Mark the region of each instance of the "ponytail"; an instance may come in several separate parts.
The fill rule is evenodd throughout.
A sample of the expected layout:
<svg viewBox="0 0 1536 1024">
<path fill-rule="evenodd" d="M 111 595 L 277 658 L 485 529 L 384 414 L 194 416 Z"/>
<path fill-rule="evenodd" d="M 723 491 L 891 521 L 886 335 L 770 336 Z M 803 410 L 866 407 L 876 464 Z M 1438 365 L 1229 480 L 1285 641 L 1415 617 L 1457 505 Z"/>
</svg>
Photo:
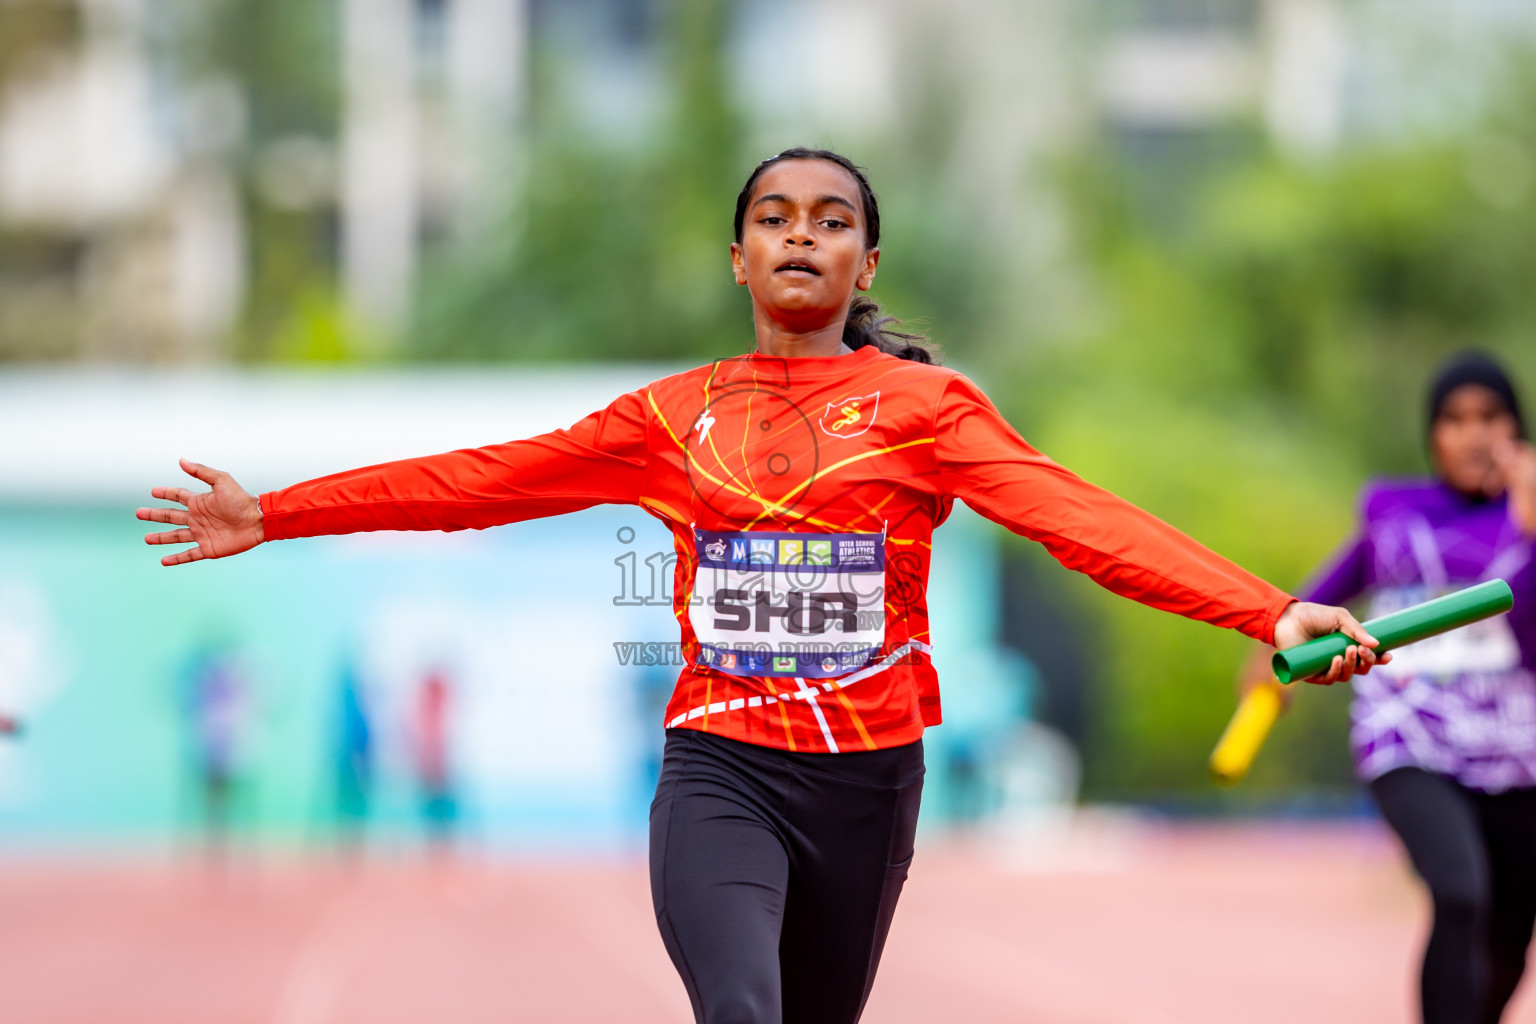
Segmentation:
<svg viewBox="0 0 1536 1024">
<path fill-rule="evenodd" d="M 923 335 L 897 331 L 888 326 L 901 323 L 896 317 L 881 314 L 880 306 L 868 296 L 855 296 L 851 302 L 842 337 L 843 343 L 854 350 L 870 345 L 899 358 L 930 364 L 937 362 L 937 354 Z M 831 161 L 850 173 L 860 185 L 866 232 L 865 249 L 872 249 L 879 245 L 880 217 L 877 199 L 864 172 L 847 157 L 828 150 L 795 147 L 781 152 L 762 161 L 752 172 L 738 195 L 734 219 L 734 237 L 739 244 L 742 240 L 744 219 L 753 188 L 764 171 L 780 161 L 794 159 L 813 159 Z"/>
<path fill-rule="evenodd" d="M 853 350 L 872 345 L 881 351 L 899 358 L 929 364 L 936 363 L 935 352 L 925 344 L 927 340 L 924 335 L 895 330 L 892 326 L 902 323 L 897 317 L 882 314 L 879 304 L 869 297 L 860 295 L 852 300 L 842 336 L 843 343 Z"/>
</svg>

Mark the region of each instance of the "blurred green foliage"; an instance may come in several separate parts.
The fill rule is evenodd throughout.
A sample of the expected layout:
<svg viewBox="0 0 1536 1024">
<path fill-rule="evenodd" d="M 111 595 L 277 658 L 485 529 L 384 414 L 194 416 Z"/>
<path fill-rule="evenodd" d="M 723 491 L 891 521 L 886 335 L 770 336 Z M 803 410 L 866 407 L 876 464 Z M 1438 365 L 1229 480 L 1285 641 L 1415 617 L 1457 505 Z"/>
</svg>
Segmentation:
<svg viewBox="0 0 1536 1024">
<path fill-rule="evenodd" d="M 532 156 L 510 231 L 498 231 L 461 251 L 450 251 L 432 265 L 405 348 L 408 358 L 464 360 L 607 358 L 712 358 L 745 350 L 751 336 L 750 307 L 731 282 L 726 252 L 741 161 L 742 127 L 728 102 L 724 70 L 726 7 L 704 0 L 682 0 L 669 6 L 663 28 L 665 64 L 673 69 L 667 117 L 654 142 L 635 151 L 570 131 L 573 118 L 557 88 L 536 89 L 528 140 Z"/>
<path fill-rule="evenodd" d="M 1473 344 L 1502 353 L 1528 388 L 1536 378 L 1533 233 L 1536 229 L 1536 92 L 1513 88 L 1504 109 L 1464 137 L 1412 148 L 1358 147 L 1324 163 L 1300 164 L 1258 146 L 1231 146 L 1205 176 L 1169 181 L 1177 218 L 1104 149 L 1084 153 L 1063 190 L 1075 215 L 1088 296 L 1076 329 L 1042 340 L 1015 361 L 1002 404 L 1029 424 L 1031 438 L 1052 455 L 1283 587 L 1294 588 L 1350 533 L 1358 488 L 1368 476 L 1425 473 L 1423 396 L 1434 365 L 1455 349 Z M 1246 648 L 1241 638 L 1158 614 L 1063 578 L 1063 595 L 1101 623 L 1102 652 L 1086 759 L 1089 793 L 1130 798 L 1205 790 L 1204 759 L 1234 705 L 1234 674 Z M 1348 781 L 1346 692 L 1309 691 L 1281 724 L 1237 802 L 1296 787 L 1343 787 Z"/>
<path fill-rule="evenodd" d="M 731 279 L 728 250 L 736 195 L 755 162 L 773 150 L 749 152 L 750 128 L 730 101 L 732 86 L 725 62 L 730 9 L 708 0 L 677 0 L 661 7 L 660 50 L 668 70 L 667 107 L 659 128 L 642 145 L 612 141 L 570 128 L 579 120 L 535 53 L 535 86 L 528 118 L 526 174 L 500 229 L 430 256 L 417 310 L 400 350 L 404 358 L 433 360 L 710 359 L 746 352 L 753 345 L 750 299 Z M 984 201 L 940 186 L 953 118 L 941 99 L 905 126 L 900 137 L 850 146 L 824 135 L 780 139 L 777 148 L 802 145 L 843 150 L 869 167 L 882 205 L 883 246 L 899 256 L 883 264 L 874 294 L 893 313 L 945 326 L 944 341 L 959 351 L 973 347 L 1000 280 L 985 255 Z"/>
<path fill-rule="evenodd" d="M 234 0 L 217 4 L 180 3 L 165 5 L 155 46 L 158 62 L 186 88 L 206 90 L 209 82 L 228 83 L 240 100 L 234 109 L 204 110 L 193 118 L 233 119 L 237 124 L 183 129 L 194 152 L 210 144 L 198 135 L 228 134 L 215 157 L 232 168 L 245 214 L 247 272 L 245 301 L 232 341 L 232 354 L 245 361 L 343 361 L 370 350 L 341 311 L 336 270 L 336 210 L 327 203 L 298 209 L 274 204 L 261 186 L 261 169 L 277 146 L 295 139 L 314 140 L 323 146 L 337 144 L 341 117 L 339 14 L 335 0 Z"/>
</svg>

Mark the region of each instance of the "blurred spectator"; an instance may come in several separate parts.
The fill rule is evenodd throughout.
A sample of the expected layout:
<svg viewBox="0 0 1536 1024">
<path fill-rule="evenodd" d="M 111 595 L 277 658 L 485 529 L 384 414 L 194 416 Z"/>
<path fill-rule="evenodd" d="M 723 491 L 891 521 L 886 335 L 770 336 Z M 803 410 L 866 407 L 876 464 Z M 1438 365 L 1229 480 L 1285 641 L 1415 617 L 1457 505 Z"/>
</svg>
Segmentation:
<svg viewBox="0 0 1536 1024">
<path fill-rule="evenodd" d="M 226 849 L 236 793 L 246 767 L 252 719 L 249 686 L 232 645 L 219 639 L 194 650 L 183 674 L 184 690 L 182 705 L 192 745 L 192 755 L 201 795 L 201 811 L 207 851 L 213 860 L 221 859 Z"/>
<path fill-rule="evenodd" d="M 374 775 L 373 739 L 368 702 L 355 660 L 349 658 L 341 668 L 336 731 L 336 815 L 342 843 L 350 851 L 354 851 L 365 833 L 370 807 Z"/>
<path fill-rule="evenodd" d="M 639 713 L 636 720 L 642 753 L 642 769 L 641 790 L 648 800 L 655 791 L 660 775 L 666 731 L 661 726 L 665 720 L 665 711 L 678 675 L 677 666 L 666 664 L 664 659 L 661 664 L 645 666 L 640 669 L 638 684 L 637 705 Z"/>
<path fill-rule="evenodd" d="M 445 850 L 450 841 L 458 810 L 452 780 L 451 763 L 451 685 L 442 669 L 434 669 L 427 674 L 418 691 L 414 712 L 415 763 L 421 799 L 421 808 L 429 839 L 437 850 Z"/>
</svg>

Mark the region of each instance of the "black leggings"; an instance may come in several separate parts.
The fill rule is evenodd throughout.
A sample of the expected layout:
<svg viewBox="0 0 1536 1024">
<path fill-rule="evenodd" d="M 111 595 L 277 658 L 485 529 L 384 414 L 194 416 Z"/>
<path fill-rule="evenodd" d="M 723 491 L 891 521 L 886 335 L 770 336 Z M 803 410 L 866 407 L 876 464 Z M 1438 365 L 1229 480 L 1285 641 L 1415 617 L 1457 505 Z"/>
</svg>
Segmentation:
<svg viewBox="0 0 1536 1024">
<path fill-rule="evenodd" d="M 887 750 L 833 754 L 791 753 L 725 739 L 691 730 L 668 731 L 660 780 L 651 812 L 650 867 L 653 901 L 663 941 L 686 986 L 698 1024 L 855 1024 L 863 1010 L 911 858 L 924 768 L 921 742 Z"/>
<path fill-rule="evenodd" d="M 1425 952 L 1421 980 L 1422 1013 L 1425 1024 L 1495 1024 L 1500 1018 L 1521 977 L 1536 917 L 1536 788 L 1491 794 L 1469 789 L 1449 778 L 1412 767 L 1395 770 L 1369 783 L 1386 820 L 1401 839 L 1417 872 L 1426 882 L 1433 902 L 1433 927 Z"/>
</svg>

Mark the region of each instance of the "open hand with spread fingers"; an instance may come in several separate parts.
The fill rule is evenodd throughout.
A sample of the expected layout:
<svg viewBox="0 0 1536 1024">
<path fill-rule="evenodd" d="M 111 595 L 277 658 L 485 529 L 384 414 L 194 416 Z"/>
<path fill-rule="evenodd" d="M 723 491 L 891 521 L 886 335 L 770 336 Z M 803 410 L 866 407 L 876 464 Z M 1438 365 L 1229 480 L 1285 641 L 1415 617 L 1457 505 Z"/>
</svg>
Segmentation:
<svg viewBox="0 0 1536 1024">
<path fill-rule="evenodd" d="M 182 459 L 179 466 L 187 473 L 212 487 L 208 492 L 195 493 L 180 487 L 154 487 L 151 492 L 154 498 L 175 502 L 184 507 L 140 507 L 135 514 L 139 520 L 170 524 L 174 529 L 146 534 L 145 542 L 151 545 L 192 543 L 196 546 L 161 557 L 161 564 L 168 566 L 238 554 L 262 543 L 264 539 L 261 511 L 257 498 L 245 491 L 228 473 Z"/>
</svg>

